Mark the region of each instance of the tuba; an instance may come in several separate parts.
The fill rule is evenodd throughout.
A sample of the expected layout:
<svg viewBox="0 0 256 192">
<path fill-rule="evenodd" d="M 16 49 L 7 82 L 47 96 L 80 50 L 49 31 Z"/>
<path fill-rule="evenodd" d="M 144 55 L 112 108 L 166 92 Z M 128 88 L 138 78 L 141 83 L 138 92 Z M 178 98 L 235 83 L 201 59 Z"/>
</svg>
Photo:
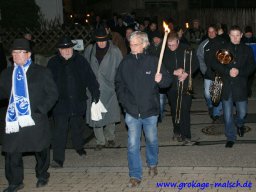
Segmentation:
<svg viewBox="0 0 256 192">
<path fill-rule="evenodd" d="M 210 93 L 210 96 L 213 103 L 213 105 L 217 106 L 219 103 L 221 99 L 222 90 L 223 84 L 223 82 L 221 78 L 217 73 L 214 80 L 211 84 L 209 89 Z M 225 64 L 229 64 L 234 61 L 234 57 L 230 51 L 226 49 L 221 49 L 216 52 L 216 57 L 218 61 L 222 64 L 227 65 Z"/>
</svg>

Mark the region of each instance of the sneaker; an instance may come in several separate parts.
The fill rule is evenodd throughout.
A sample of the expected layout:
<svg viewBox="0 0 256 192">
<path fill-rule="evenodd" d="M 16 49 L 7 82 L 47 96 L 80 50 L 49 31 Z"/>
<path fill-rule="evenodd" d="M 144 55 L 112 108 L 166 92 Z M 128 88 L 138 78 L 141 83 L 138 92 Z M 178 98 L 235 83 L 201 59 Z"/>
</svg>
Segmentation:
<svg viewBox="0 0 256 192">
<path fill-rule="evenodd" d="M 75 151 L 81 156 L 85 155 L 83 156 L 86 156 L 87 153 L 86 152 L 83 148 Z"/>
<path fill-rule="evenodd" d="M 102 149 L 103 147 L 104 149 L 104 145 L 96 145 L 95 149 L 93 150 L 97 151 L 101 151 Z"/>
<path fill-rule="evenodd" d="M 158 173 L 157 166 L 153 166 L 155 167 L 149 167 L 149 168 L 148 172 L 149 176 L 153 176 L 153 177 L 157 175 Z"/>
<path fill-rule="evenodd" d="M 115 147 L 115 141 L 114 140 L 111 140 L 107 141 L 106 147 L 111 147 L 109 148 Z"/>
<path fill-rule="evenodd" d="M 63 168 L 63 162 L 55 160 L 54 159 L 50 165 L 52 168 Z"/>
<path fill-rule="evenodd" d="M 128 182 L 127 187 L 131 188 L 134 187 L 138 187 L 140 185 L 141 181 L 137 179 L 133 178 L 130 178 L 129 183 Z"/>
</svg>

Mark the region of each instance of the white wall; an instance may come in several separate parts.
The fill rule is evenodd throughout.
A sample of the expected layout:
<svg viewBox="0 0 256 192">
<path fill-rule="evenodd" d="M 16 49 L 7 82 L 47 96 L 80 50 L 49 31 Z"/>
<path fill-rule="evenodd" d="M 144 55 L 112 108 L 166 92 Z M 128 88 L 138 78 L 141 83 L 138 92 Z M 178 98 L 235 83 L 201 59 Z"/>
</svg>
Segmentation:
<svg viewBox="0 0 256 192">
<path fill-rule="evenodd" d="M 54 20 L 54 19 L 59 17 L 61 25 L 63 22 L 63 4 L 62 0 L 35 0 L 36 4 L 40 7 L 42 13 L 45 17 L 46 19 L 50 21 L 50 20 Z"/>
</svg>

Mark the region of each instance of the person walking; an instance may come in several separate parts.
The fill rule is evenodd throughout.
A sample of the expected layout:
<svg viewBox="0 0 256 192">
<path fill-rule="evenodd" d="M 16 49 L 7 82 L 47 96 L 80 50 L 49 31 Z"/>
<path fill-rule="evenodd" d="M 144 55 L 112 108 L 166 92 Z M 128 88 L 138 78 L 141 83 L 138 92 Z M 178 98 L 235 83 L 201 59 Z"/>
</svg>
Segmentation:
<svg viewBox="0 0 256 192">
<path fill-rule="evenodd" d="M 51 133 L 47 113 L 53 106 L 57 100 L 58 96 L 58 93 L 56 85 L 49 70 L 41 66 L 34 63 L 31 59 L 31 50 L 29 43 L 26 39 L 15 39 L 11 48 L 14 66 L 6 68 L 0 75 L 0 99 L 10 97 L 6 115 L 6 125 L 2 145 L 2 150 L 5 154 L 5 175 L 9 185 L 3 192 L 14 192 L 23 188 L 24 170 L 22 156 L 24 152 L 34 152 L 36 159 L 36 166 L 35 168 L 37 180 L 36 187 L 42 187 L 47 185 L 50 175 L 48 171 L 50 159 L 50 154 L 49 150 L 51 137 Z"/>
<path fill-rule="evenodd" d="M 97 103 L 99 99 L 99 85 L 95 77 L 89 64 L 85 58 L 74 51 L 73 48 L 74 44 L 69 36 L 62 36 L 57 44 L 58 54 L 50 59 L 47 67 L 52 71 L 54 80 L 56 83 L 59 93 L 59 98 L 52 111 L 54 122 L 52 143 L 53 153 L 53 159 L 51 166 L 55 168 L 62 168 L 65 160 L 65 150 L 69 126 L 71 131 L 71 136 L 73 147 L 80 156 L 85 156 L 86 152 L 84 149 L 84 140 L 83 135 L 84 129 L 83 124 L 86 113 L 86 99 L 87 101 L 86 89 L 88 88 L 91 93 L 93 100 Z"/>
<path fill-rule="evenodd" d="M 120 122 L 120 108 L 118 103 L 116 94 L 115 89 L 115 85 L 114 81 L 117 69 L 123 57 L 121 52 L 119 48 L 114 45 L 109 39 L 109 36 L 104 28 L 99 28 L 95 33 L 95 39 L 96 43 L 89 45 L 85 50 L 84 54 L 85 58 L 89 61 L 91 67 L 99 83 L 100 88 L 100 100 L 108 112 L 104 113 L 101 120 L 97 121 L 91 119 L 91 114 L 90 110 L 92 102 L 89 97 L 88 104 L 87 123 L 93 128 L 96 140 L 96 145 L 95 150 L 98 151 L 105 147 L 115 147 L 115 123 Z"/>
<path fill-rule="evenodd" d="M 131 53 L 124 58 L 119 67 L 116 77 L 116 88 L 119 101 L 125 112 L 125 122 L 128 127 L 128 162 L 130 181 L 129 179 L 128 187 L 136 187 L 141 183 L 142 177 L 142 162 L 140 152 L 140 145 L 142 129 L 144 133 L 146 141 L 146 154 L 147 164 L 149 168 L 149 174 L 153 176 L 157 175 L 158 151 L 157 122 L 160 110 L 159 93 L 159 87 L 165 88 L 169 86 L 172 79 L 172 75 L 168 74 L 163 67 L 160 73 L 157 73 L 157 57 L 149 55 L 145 50 L 149 44 L 148 35 L 144 32 L 135 31 L 131 35 L 129 39 L 131 49 Z"/>
<path fill-rule="evenodd" d="M 227 141 L 225 147 L 228 148 L 232 148 L 236 140 L 236 129 L 237 133 L 240 137 L 243 137 L 245 132 L 245 126 L 244 128 L 245 119 L 247 112 L 248 97 L 247 90 L 247 83 L 249 75 L 254 72 L 256 67 L 255 63 L 252 49 L 248 46 L 240 42 L 243 34 L 241 28 L 235 25 L 229 29 L 230 42 L 224 44 L 222 48 L 226 50 L 230 55 L 224 58 L 230 58 L 230 63 L 225 65 L 221 64 L 223 61 L 216 59 L 212 66 L 212 68 L 218 72 L 221 77 L 223 81 L 223 85 L 221 99 L 222 97 L 223 108 L 225 127 L 225 134 Z M 234 103 L 237 111 L 236 119 L 234 121 L 233 114 L 233 109 Z"/>
</svg>

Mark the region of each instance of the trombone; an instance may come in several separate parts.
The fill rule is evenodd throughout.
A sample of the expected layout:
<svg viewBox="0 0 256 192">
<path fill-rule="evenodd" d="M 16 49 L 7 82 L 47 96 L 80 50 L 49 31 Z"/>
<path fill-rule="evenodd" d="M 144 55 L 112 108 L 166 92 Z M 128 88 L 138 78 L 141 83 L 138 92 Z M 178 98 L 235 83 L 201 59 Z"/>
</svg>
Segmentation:
<svg viewBox="0 0 256 192">
<path fill-rule="evenodd" d="M 176 110 L 175 123 L 178 124 L 180 123 L 181 112 L 182 102 L 182 98 L 184 86 L 184 81 L 179 81 L 178 84 L 178 93 L 176 103 Z M 190 67 L 189 72 L 189 78 L 188 87 L 186 93 L 186 94 L 191 95 L 193 93 L 192 84 L 192 66 L 191 68 L 192 62 L 192 50 L 185 50 L 184 53 L 184 61 L 183 66 L 184 72 L 186 69 L 186 57 L 188 52 L 190 57 L 189 64 L 190 64 L 189 67 Z"/>
</svg>

